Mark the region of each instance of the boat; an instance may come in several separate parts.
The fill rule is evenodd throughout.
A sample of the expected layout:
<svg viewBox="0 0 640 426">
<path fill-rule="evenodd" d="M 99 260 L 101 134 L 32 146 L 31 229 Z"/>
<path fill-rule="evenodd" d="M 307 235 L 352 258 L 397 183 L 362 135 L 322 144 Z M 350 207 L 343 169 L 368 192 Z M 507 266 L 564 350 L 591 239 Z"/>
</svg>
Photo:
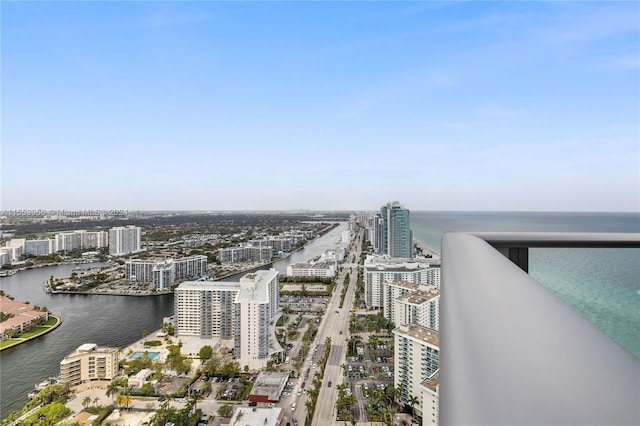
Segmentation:
<svg viewBox="0 0 640 426">
<path fill-rule="evenodd" d="M 0 271 L 0 277 L 6 277 L 14 275 L 17 273 L 17 270 L 12 269 L 10 270 L 4 270 Z"/>
<path fill-rule="evenodd" d="M 52 384 L 54 384 L 58 383 L 58 378 L 56 377 L 51 377 L 39 383 L 35 384 L 34 389 L 33 391 L 28 394 L 28 396 L 29 400 L 33 399 L 37 394 L 48 386 Z"/>
</svg>

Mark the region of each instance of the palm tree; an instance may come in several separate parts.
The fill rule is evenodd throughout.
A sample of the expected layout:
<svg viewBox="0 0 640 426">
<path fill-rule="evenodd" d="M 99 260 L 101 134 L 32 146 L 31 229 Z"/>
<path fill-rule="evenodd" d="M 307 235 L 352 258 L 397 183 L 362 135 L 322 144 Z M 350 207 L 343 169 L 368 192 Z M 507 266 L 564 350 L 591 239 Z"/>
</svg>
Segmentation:
<svg viewBox="0 0 640 426">
<path fill-rule="evenodd" d="M 94 406 L 96 406 L 97 408 L 99 401 L 99 397 L 96 396 L 93 400 Z"/>
<path fill-rule="evenodd" d="M 107 397 L 111 396 L 112 398 L 112 405 L 114 402 L 114 398 L 118 391 L 118 384 L 115 380 L 111 382 L 110 382 L 106 390 L 106 395 Z"/>
<path fill-rule="evenodd" d="M 193 403 L 193 409 L 194 413 L 196 411 L 196 407 L 198 400 L 202 399 L 198 392 L 196 391 L 191 395 L 191 399 Z"/>
<path fill-rule="evenodd" d="M 118 394 L 118 395 L 115 402 L 116 406 L 120 407 L 124 406 L 124 402 L 125 398 L 123 394 Z"/>
<path fill-rule="evenodd" d="M 419 403 L 419 399 L 416 397 L 412 395 L 411 394 L 408 398 L 408 402 L 412 409 L 412 417 L 415 417 L 415 405 Z"/>
<path fill-rule="evenodd" d="M 125 408 L 129 408 L 132 402 L 132 396 L 128 394 L 124 394 L 123 397 L 122 401 Z"/>
<path fill-rule="evenodd" d="M 87 396 L 82 400 L 82 406 L 86 409 L 91 403 L 91 397 Z"/>
<path fill-rule="evenodd" d="M 307 418 L 310 419 L 312 418 L 313 411 L 314 407 L 314 403 L 311 399 L 307 399 L 304 404 L 307 411 Z"/>
</svg>

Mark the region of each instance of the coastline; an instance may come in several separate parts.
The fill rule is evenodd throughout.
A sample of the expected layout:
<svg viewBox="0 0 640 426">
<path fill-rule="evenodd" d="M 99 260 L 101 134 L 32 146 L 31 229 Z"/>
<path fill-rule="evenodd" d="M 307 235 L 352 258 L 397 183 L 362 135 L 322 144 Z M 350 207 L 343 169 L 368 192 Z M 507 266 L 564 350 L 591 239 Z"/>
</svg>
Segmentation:
<svg viewBox="0 0 640 426">
<path fill-rule="evenodd" d="M 421 248 L 424 255 L 429 254 L 434 258 L 432 259 L 435 259 L 440 260 L 441 256 L 441 254 L 437 251 L 429 247 L 420 241 L 416 239 L 414 239 L 414 241 L 415 245 Z"/>
<path fill-rule="evenodd" d="M 20 338 L 16 341 L 8 345 L 0 347 L 0 352 L 6 349 L 12 348 L 23 343 L 33 340 L 42 336 L 54 330 L 59 327 L 62 323 L 62 317 L 58 315 L 50 314 L 49 313 L 49 317 L 57 318 L 57 323 L 47 327 L 46 329 L 35 335 L 31 336 L 27 338 Z"/>
</svg>

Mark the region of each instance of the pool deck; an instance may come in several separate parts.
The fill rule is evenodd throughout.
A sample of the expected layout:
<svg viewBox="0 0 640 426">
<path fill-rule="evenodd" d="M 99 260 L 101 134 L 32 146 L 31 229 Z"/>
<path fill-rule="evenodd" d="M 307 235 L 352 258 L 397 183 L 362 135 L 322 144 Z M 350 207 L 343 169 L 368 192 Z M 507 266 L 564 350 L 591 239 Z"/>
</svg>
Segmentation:
<svg viewBox="0 0 640 426">
<path fill-rule="evenodd" d="M 157 334 L 163 332 L 160 329 L 149 333 L 146 337 L 142 338 L 123 349 L 121 357 L 125 360 L 131 360 L 131 355 L 136 352 L 156 352 L 159 354 L 152 360 L 156 360 L 160 362 L 165 362 L 168 354 L 169 353 L 167 347 L 168 340 L 172 340 L 175 344 L 178 341 L 172 336 L 167 336 L 169 339 L 162 337 L 157 337 Z M 144 341 L 158 340 L 163 344 L 159 346 L 144 347 Z"/>
</svg>

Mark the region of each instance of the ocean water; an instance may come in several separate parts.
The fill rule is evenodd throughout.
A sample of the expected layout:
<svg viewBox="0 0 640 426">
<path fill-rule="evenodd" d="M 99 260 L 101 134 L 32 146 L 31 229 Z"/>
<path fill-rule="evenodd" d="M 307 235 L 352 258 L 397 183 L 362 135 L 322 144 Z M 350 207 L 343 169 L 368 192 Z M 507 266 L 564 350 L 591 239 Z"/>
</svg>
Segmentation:
<svg viewBox="0 0 640 426">
<path fill-rule="evenodd" d="M 558 297 L 576 310 L 631 353 L 640 359 L 640 249 L 584 249 L 550 248 L 548 249 L 530 249 L 529 274 Z M 442 235 L 450 231 L 584 232 L 640 232 L 640 213 L 492 212 L 421 212 L 411 211 L 411 222 L 414 238 L 439 252 Z"/>
</svg>

